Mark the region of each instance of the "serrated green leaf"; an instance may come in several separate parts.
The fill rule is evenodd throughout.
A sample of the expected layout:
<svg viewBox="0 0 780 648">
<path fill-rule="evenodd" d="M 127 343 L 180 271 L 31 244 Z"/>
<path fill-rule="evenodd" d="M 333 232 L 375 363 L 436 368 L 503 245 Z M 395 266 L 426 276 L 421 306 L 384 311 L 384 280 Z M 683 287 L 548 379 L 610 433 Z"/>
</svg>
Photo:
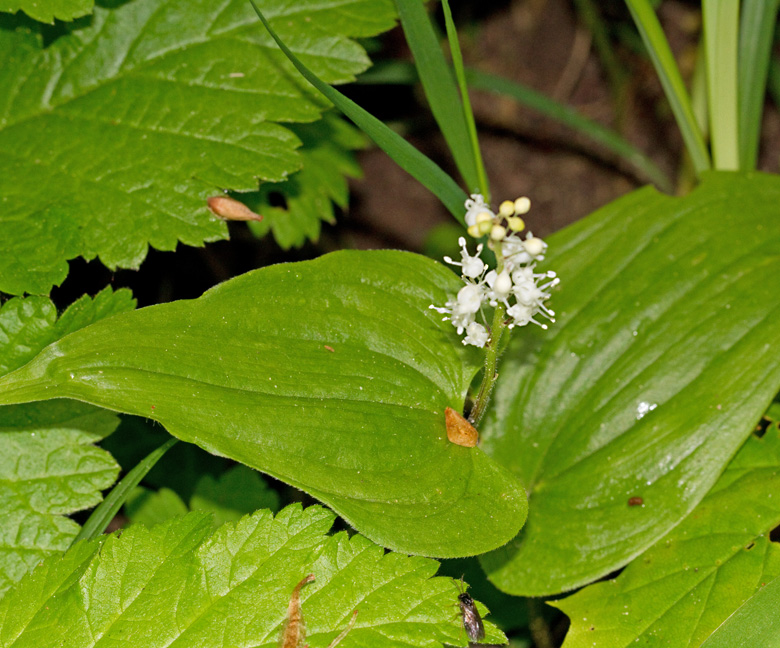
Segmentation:
<svg viewBox="0 0 780 648">
<path fill-rule="evenodd" d="M 239 465 L 233 467 L 217 478 L 205 474 L 197 483 L 189 507 L 172 489 L 164 488 L 154 491 L 139 487 L 128 500 L 125 506 L 125 511 L 130 521 L 152 526 L 173 517 L 186 513 L 190 510 L 212 513 L 215 527 L 230 521 L 236 521 L 244 515 L 262 509 L 268 509 L 275 513 L 279 508 L 279 495 L 271 489 L 257 472 L 245 466 Z"/>
<path fill-rule="evenodd" d="M 0 593 L 43 557 L 66 548 L 79 530 L 78 524 L 63 516 L 94 506 L 101 498 L 100 491 L 110 486 L 116 478 L 118 467 L 109 454 L 91 445 L 112 433 L 118 423 L 117 417 L 111 413 L 78 403 L 49 402 L 33 405 L 0 407 Z M 23 365 L 51 343 L 70 333 L 111 315 L 132 310 L 135 304 L 129 291 L 105 289 L 93 298 L 85 296 L 76 301 L 57 319 L 56 309 L 50 300 L 42 297 L 13 298 L 0 307 L 0 372 L 6 373 Z"/>
<path fill-rule="evenodd" d="M 646 187 L 618 200 L 549 239 L 550 253 L 543 267 L 557 270 L 563 281 L 551 300 L 560 320 L 547 331 L 531 331 L 517 337 L 502 366 L 493 408 L 483 429 L 484 449 L 512 470 L 526 484 L 533 504 L 527 526 L 511 544 L 481 559 L 493 583 L 513 594 L 544 595 L 577 588 L 626 564 L 681 521 L 707 493 L 780 387 L 780 320 L 777 302 L 780 286 L 780 221 L 775 217 L 780 196 L 780 177 L 760 174 L 711 173 L 688 197 L 671 198 Z M 645 506 L 629 506 L 631 497 L 642 497 Z"/>
<path fill-rule="evenodd" d="M 119 468 L 107 452 L 92 445 L 112 432 L 119 422 L 114 414 L 85 404 L 69 401 L 51 401 L 42 403 L 0 407 L 0 594 L 46 556 L 66 549 L 79 530 L 79 524 L 63 516 L 94 506 L 101 500 L 101 490 L 109 487 L 116 479 Z"/>
<path fill-rule="evenodd" d="M 69 21 L 93 12 L 94 0 L 0 0 L 0 12 L 15 13 L 22 10 L 29 16 L 38 21 L 53 24 L 55 19 Z"/>
<path fill-rule="evenodd" d="M 696 648 L 738 608 L 767 583 L 780 575 L 780 547 L 768 539 L 769 532 L 780 522 L 780 433 L 775 425 L 762 439 L 754 437 L 748 440 L 708 495 L 686 520 L 631 564 L 614 580 L 589 586 L 569 598 L 551 604 L 564 611 L 573 620 L 563 648 L 583 648 L 595 645 L 621 648 L 637 644 Z M 750 646 L 765 645 L 758 641 Z"/>
<path fill-rule="evenodd" d="M 150 528 L 173 518 L 184 515 L 191 510 L 176 492 L 168 488 L 162 488 L 156 491 L 139 486 L 131 494 L 125 503 L 124 512 L 128 519 L 133 523 L 138 523 Z"/>
<path fill-rule="evenodd" d="M 257 472 L 245 466 L 238 465 L 232 468 L 218 478 L 205 474 L 199 481 L 190 502 L 190 510 L 209 512 L 213 513 L 215 524 L 238 520 L 245 514 L 252 513 L 260 509 L 268 509 L 275 513 L 279 507 L 279 495 L 271 489 Z"/>
<path fill-rule="evenodd" d="M 47 561 L 0 602 L 0 646 L 78 648 L 122 644 L 142 647 L 173 646 L 233 647 L 239 645 L 276 648 L 286 619 L 289 600 L 296 583 L 311 572 L 317 579 L 300 590 L 301 609 L 306 625 L 306 641 L 314 648 L 323 648 L 345 627 L 354 610 L 358 610 L 357 622 L 340 645 L 344 648 L 369 645 L 378 648 L 454 645 L 465 646 L 467 641 L 456 612 L 457 588 L 450 578 L 433 578 L 438 564 L 433 560 L 387 553 L 361 536 L 327 535 L 334 515 L 318 506 L 303 510 L 296 504 L 273 516 L 265 510 L 223 527 L 208 538 L 209 518 L 197 512 L 148 530 L 138 524 L 125 529 L 121 536 L 81 543 L 64 556 Z M 502 634 L 487 622 L 488 641 L 506 641 Z"/>
<path fill-rule="evenodd" d="M 254 0 L 249 0 L 258 17 L 281 50 L 303 77 L 365 133 L 402 168 L 441 200 L 443 204 L 457 220 L 463 223 L 463 204 L 467 196 L 451 177 L 434 162 L 419 151 L 382 122 L 344 95 L 332 87 L 291 50 L 286 44 L 284 34 L 277 32 L 259 8 Z"/>
<path fill-rule="evenodd" d="M 351 151 L 364 146 L 366 139 L 359 130 L 332 114 L 326 114 L 323 119 L 316 123 L 290 127 L 303 143 L 300 152 L 303 159 L 303 168 L 282 183 L 263 183 L 259 191 L 236 196 L 255 211 L 263 215 L 263 220 L 250 222 L 249 227 L 259 237 L 271 231 L 277 243 L 284 249 L 301 246 L 307 240 L 316 241 L 319 237 L 322 222 L 335 223 L 334 203 L 344 209 L 348 204 L 348 190 L 346 177 L 360 177 L 361 170 Z M 284 202 L 284 206 L 274 204 L 280 196 Z"/>
<path fill-rule="evenodd" d="M 205 200 L 218 186 L 244 191 L 256 188 L 257 178 L 279 182 L 301 166 L 297 137 L 275 122 L 314 121 L 326 103 L 298 77 L 258 24 L 251 7 L 243 0 L 216 5 L 206 0 L 134 0 L 112 10 L 97 8 L 88 27 L 72 31 L 45 48 L 27 31 L 0 30 L 0 86 L 9 90 L 0 102 L 0 193 L 3 197 L 0 232 L 5 249 L 0 259 L 0 292 L 44 292 L 66 276 L 68 258 L 98 256 L 107 266 L 137 268 L 150 246 L 171 251 L 179 241 L 193 246 L 226 237 L 226 225 L 207 210 Z M 304 0 L 291 4 L 277 0 L 267 7 L 269 17 L 305 63 L 329 83 L 346 82 L 369 65 L 364 50 L 347 36 L 367 36 L 392 26 L 392 1 Z"/>
<path fill-rule="evenodd" d="M 107 287 L 93 298 L 85 295 L 77 300 L 58 318 L 56 308 L 49 298 L 35 296 L 11 299 L 0 307 L 0 376 L 25 364 L 49 344 L 72 332 L 99 320 L 112 315 L 133 310 L 136 304 L 130 291 L 124 289 L 114 292 Z"/>
<path fill-rule="evenodd" d="M 467 389 L 481 362 L 479 351 L 464 347 L 452 326 L 428 307 L 453 297 L 463 284 L 450 270 L 424 257 L 396 251 L 356 252 L 336 252 L 313 261 L 273 266 L 240 276 L 213 289 L 197 300 L 169 303 L 120 315 L 77 332 L 53 344 L 28 365 L 0 379 L 0 402 L 7 403 L 56 397 L 73 398 L 160 421 L 172 435 L 275 476 L 328 503 L 358 530 L 383 545 L 408 552 L 437 556 L 473 555 L 500 546 L 516 534 L 526 516 L 525 491 L 514 477 L 479 449 L 456 446 L 447 440 L 443 411 L 449 406 L 462 411 Z"/>
</svg>

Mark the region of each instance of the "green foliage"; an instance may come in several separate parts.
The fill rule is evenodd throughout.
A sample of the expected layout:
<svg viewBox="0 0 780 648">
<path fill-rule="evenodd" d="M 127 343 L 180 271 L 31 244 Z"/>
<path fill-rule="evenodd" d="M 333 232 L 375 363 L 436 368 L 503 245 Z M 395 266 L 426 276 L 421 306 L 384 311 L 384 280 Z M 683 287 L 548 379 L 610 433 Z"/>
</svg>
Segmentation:
<svg viewBox="0 0 780 648">
<path fill-rule="evenodd" d="M 780 577 L 758 590 L 756 594 L 729 618 L 702 644 L 700 648 L 750 648 L 757 646 L 764 648 L 778 648 L 780 644 L 780 617 L 776 614 L 778 603 L 780 599 Z"/>
<path fill-rule="evenodd" d="M 303 160 L 303 168 L 283 182 L 262 184 L 259 192 L 241 195 L 240 199 L 258 213 L 263 214 L 263 220 L 249 223 L 250 229 L 260 237 L 270 230 L 276 241 L 282 248 L 299 247 L 308 239 L 315 241 L 319 238 L 322 221 L 333 224 L 335 220 L 333 204 L 346 209 L 348 201 L 348 188 L 345 176 L 360 177 L 361 170 L 350 151 L 362 147 L 367 141 L 361 132 L 331 113 L 326 113 L 323 119 L 313 123 L 290 127 L 302 143 L 300 154 Z M 286 203 L 283 207 L 273 203 L 280 199 Z"/>
<path fill-rule="evenodd" d="M 455 218 L 462 221 L 463 205 L 466 195 L 453 179 L 434 162 L 416 149 L 403 138 L 347 97 L 330 86 L 325 78 L 318 74 L 316 69 L 311 68 L 285 44 L 286 39 L 284 33 L 276 33 L 268 19 L 260 10 L 254 0 L 249 0 L 263 24 L 279 47 L 293 64 L 301 75 L 348 117 L 401 167 L 439 198 L 445 206 Z"/>
<path fill-rule="evenodd" d="M 542 595 L 569 590 L 603 576 L 629 562 L 682 520 L 705 496 L 780 387 L 780 366 L 765 359 L 780 354 L 780 320 L 776 315 L 780 281 L 780 221 L 775 217 L 780 195 L 780 181 L 776 175 L 710 173 L 693 192 L 682 198 L 665 197 L 648 187 L 627 195 L 550 238 L 549 264 L 563 279 L 553 298 L 559 321 L 548 331 L 531 331 L 516 339 L 502 366 L 493 409 L 483 428 L 484 450 L 514 472 L 528 488 L 533 504 L 526 527 L 511 544 L 482 558 L 482 564 L 497 587 L 512 594 Z M 640 418 L 642 402 L 656 407 Z M 642 497 L 644 506 L 629 506 L 632 497 Z"/>
<path fill-rule="evenodd" d="M 592 585 L 555 604 L 570 616 L 573 624 L 563 648 L 573 648 L 599 645 L 620 648 L 641 643 L 696 648 L 742 604 L 780 574 L 780 547 L 769 539 L 769 533 L 780 521 L 780 435 L 776 422 L 763 438 L 751 437 L 730 464 L 713 489 L 689 517 L 624 570 L 617 579 Z M 753 643 L 726 642 L 722 646 L 765 646 L 769 644 L 754 639 Z"/>
<path fill-rule="evenodd" d="M 101 500 L 101 490 L 111 486 L 118 474 L 118 466 L 109 454 L 93 445 L 114 430 L 119 421 L 114 414 L 91 406 L 70 401 L 49 401 L 41 403 L 0 407 L 0 595 L 43 558 L 66 549 L 79 530 L 79 524 L 64 516 L 93 506 Z"/>
<path fill-rule="evenodd" d="M 188 506 L 173 490 L 166 488 L 154 491 L 139 487 L 125 506 L 125 511 L 130 520 L 152 526 L 173 517 L 184 514 L 190 510 L 208 512 L 212 514 L 215 526 L 232 521 L 236 521 L 244 515 L 260 509 L 268 509 L 276 512 L 279 508 L 279 494 L 271 489 L 257 472 L 245 466 L 239 465 L 233 467 L 217 478 L 207 475 L 202 476 L 196 486 Z"/>
<path fill-rule="evenodd" d="M 167 441 L 143 459 L 118 482 L 106 496 L 104 500 L 93 510 L 73 542 L 74 543 L 84 540 L 91 540 L 103 534 L 112 522 L 131 493 L 162 456 L 179 440 L 170 437 Z"/>
<path fill-rule="evenodd" d="M 0 259 L 0 290 L 8 293 L 45 292 L 65 278 L 68 258 L 97 256 L 109 267 L 138 268 L 149 246 L 172 251 L 179 241 L 195 246 L 227 236 L 225 224 L 206 209 L 205 198 L 223 187 L 246 192 L 257 188 L 257 178 L 279 183 L 301 167 L 298 137 L 276 122 L 316 121 L 326 103 L 291 72 L 291 66 L 273 46 L 245 0 L 232 0 L 225 6 L 205 1 L 134 0 L 114 9 L 97 8 L 88 26 L 73 29 L 43 49 L 40 36 L 23 28 L 0 30 L 0 87 L 9 89 L 0 103 L 0 194 L 4 198 L 0 234 L 6 248 Z M 333 0 L 324 3 L 305 0 L 292 6 L 268 6 L 269 18 L 311 68 L 328 83 L 346 82 L 369 65 L 364 50 L 347 36 L 367 36 L 392 26 L 392 2 Z"/>
<path fill-rule="evenodd" d="M 66 549 L 79 530 L 79 524 L 63 516 L 94 506 L 101 500 L 100 491 L 112 485 L 118 473 L 118 467 L 110 455 L 92 445 L 112 433 L 118 423 L 117 417 L 109 412 L 74 402 L 51 401 L 37 404 L 0 407 L 0 560 L 0 593 L 46 556 Z M 0 309 L 0 372 L 6 373 L 23 365 L 51 343 L 74 331 L 111 315 L 132 310 L 135 305 L 129 291 L 105 289 L 93 298 L 83 296 L 57 318 L 56 308 L 47 297 L 10 298 Z"/>
<path fill-rule="evenodd" d="M 54 19 L 68 21 L 91 13 L 94 5 L 94 0 L 0 0 L 0 12 L 6 12 L 15 13 L 22 10 L 29 16 L 36 20 L 46 23 L 53 23 Z"/>
<path fill-rule="evenodd" d="M 385 252 L 337 252 L 309 262 L 270 266 L 223 283 L 196 300 L 159 305 L 111 318 L 58 341 L 24 367 L 0 379 L 0 403 L 10 403 L 64 396 L 157 420 L 174 436 L 277 477 L 327 503 L 361 532 L 389 548 L 435 556 L 474 555 L 500 546 L 516 534 L 526 517 L 525 491 L 512 475 L 477 448 L 462 448 L 446 440 L 444 407 L 462 411 L 466 392 L 478 368 L 479 353 L 462 345 L 453 327 L 428 307 L 454 295 L 463 284 L 444 266 L 410 253 Z"/>
<path fill-rule="evenodd" d="M 0 307 L 0 375 L 7 373 L 25 364 L 49 344 L 74 331 L 106 317 L 135 309 L 135 303 L 130 292 L 126 290 L 113 291 L 108 287 L 92 298 L 85 295 L 74 303 L 58 318 L 55 306 L 48 298 L 36 296 L 11 299 Z"/>
<path fill-rule="evenodd" d="M 358 610 L 356 624 L 340 645 L 345 648 L 368 645 L 382 647 L 466 645 L 467 641 L 456 613 L 457 587 L 450 578 L 432 578 L 438 564 L 433 560 L 388 553 L 360 536 L 326 535 L 334 515 L 319 507 L 290 506 L 274 517 L 266 510 L 222 526 L 212 534 L 209 517 L 196 512 L 149 529 L 132 524 L 120 535 L 79 543 L 63 556 L 47 560 L 0 602 L 0 646 L 78 648 L 119 643 L 137 646 L 199 645 L 229 648 L 238 645 L 277 648 L 293 587 L 306 575 L 314 573 L 316 580 L 301 589 L 301 609 L 306 622 L 306 641 L 314 648 L 323 648 L 345 627 L 354 610 Z M 486 623 L 489 641 L 506 641 L 501 632 Z"/>
</svg>

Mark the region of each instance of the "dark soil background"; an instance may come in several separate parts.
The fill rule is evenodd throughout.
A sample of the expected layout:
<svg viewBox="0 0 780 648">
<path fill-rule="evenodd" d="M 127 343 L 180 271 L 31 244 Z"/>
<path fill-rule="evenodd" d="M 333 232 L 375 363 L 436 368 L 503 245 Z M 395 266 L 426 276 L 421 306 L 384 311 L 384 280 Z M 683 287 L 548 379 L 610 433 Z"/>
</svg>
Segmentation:
<svg viewBox="0 0 780 648">
<path fill-rule="evenodd" d="M 485 0 L 451 3 L 459 29 L 466 64 L 527 85 L 573 107 L 586 116 L 616 130 L 650 156 L 675 181 L 681 165 L 681 139 L 650 62 L 644 53 L 622 0 Z M 131 287 L 141 306 L 183 298 L 192 298 L 225 279 L 271 263 L 312 258 L 337 248 L 400 248 L 424 252 L 432 227 L 454 223 L 437 199 L 376 148 L 358 153 L 364 177 L 351 183 L 352 194 L 349 210 L 340 216 L 337 226 L 325 226 L 319 241 L 285 253 L 269 237 L 257 239 L 241 224 L 231 224 L 231 240 L 208 245 L 202 249 L 180 246 L 174 254 L 151 250 L 140 271 L 109 271 L 96 261 L 73 260 L 68 280 L 52 294 L 57 306 L 64 307 L 85 292 L 93 294 L 107 285 Z M 617 159 L 579 134 L 508 99 L 475 91 L 472 100 L 494 203 L 527 194 L 534 205 L 525 220 L 536 235 L 546 236 L 614 199 L 646 183 Z M 342 89 L 364 107 L 394 127 L 454 176 L 458 177 L 419 87 L 354 85 Z M 686 79 L 692 74 L 700 25 L 699 3 L 670 0 L 660 3 L 659 16 Z M 777 172 L 780 153 L 780 118 L 774 104 L 766 102 L 760 169 Z M 577 7 L 594 6 L 609 38 L 609 47 L 622 83 L 612 83 L 603 58 Z M 373 61 L 410 59 L 402 31 L 398 28 L 379 38 Z"/>
</svg>

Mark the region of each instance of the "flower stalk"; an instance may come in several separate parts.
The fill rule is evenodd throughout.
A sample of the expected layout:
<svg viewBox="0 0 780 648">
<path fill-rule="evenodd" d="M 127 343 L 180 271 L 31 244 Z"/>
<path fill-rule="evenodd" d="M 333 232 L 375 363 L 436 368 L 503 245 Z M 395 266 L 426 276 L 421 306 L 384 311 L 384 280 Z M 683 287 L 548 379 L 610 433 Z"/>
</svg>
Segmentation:
<svg viewBox="0 0 780 648">
<path fill-rule="evenodd" d="M 465 202 L 467 231 L 474 238 L 487 237 L 487 244 L 496 256 L 496 268 L 492 271 L 480 257 L 485 244 L 478 244 L 474 255 L 470 254 L 464 237 L 460 237 L 461 257 L 460 262 L 444 256 L 445 263 L 460 267 L 464 284 L 455 298 L 447 301 L 442 308 L 431 304 L 430 308 L 442 314 L 456 327 L 458 334 L 465 333 L 462 343 L 486 349 L 485 366 L 481 385 L 469 419 L 475 426 L 485 413 L 497 376 L 497 366 L 501 339 L 505 330 L 533 323 L 546 330 L 547 324 L 536 318 L 540 315 L 554 323 L 554 312 L 544 304 L 550 296 L 549 290 L 560 282 L 553 271 L 535 273 L 536 262 L 543 260 L 547 244 L 529 231 L 524 238 L 519 234 L 526 228 L 522 216 L 530 210 L 530 200 L 524 197 L 502 203 L 497 213 L 493 212 L 480 194 L 474 194 Z M 494 309 L 492 322 L 489 326 L 484 312 L 486 305 Z"/>
</svg>

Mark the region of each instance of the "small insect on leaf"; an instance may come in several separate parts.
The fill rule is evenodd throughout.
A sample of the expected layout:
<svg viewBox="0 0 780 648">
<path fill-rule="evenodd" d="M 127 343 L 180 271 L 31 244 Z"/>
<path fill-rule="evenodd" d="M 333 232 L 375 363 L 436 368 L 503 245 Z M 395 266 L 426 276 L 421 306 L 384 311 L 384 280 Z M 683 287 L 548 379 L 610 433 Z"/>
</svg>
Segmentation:
<svg viewBox="0 0 780 648">
<path fill-rule="evenodd" d="M 635 496 L 628 499 L 628 505 L 633 507 L 636 506 L 642 506 L 643 504 L 643 498 L 641 497 L 637 497 Z"/>
<path fill-rule="evenodd" d="M 463 577 L 461 580 L 461 592 L 458 596 L 458 602 L 460 609 L 463 625 L 467 635 L 470 641 L 475 642 L 482 640 L 485 636 L 484 624 L 472 598 L 464 589 Z"/>
<path fill-rule="evenodd" d="M 448 440 L 455 444 L 466 447 L 475 447 L 479 440 L 479 435 L 477 431 L 462 415 L 448 406 L 445 410 L 445 421 Z"/>
<path fill-rule="evenodd" d="M 291 596 L 288 607 L 288 611 L 279 646 L 281 648 L 299 648 L 305 637 L 305 628 L 301 611 L 300 598 L 300 592 L 303 586 L 315 580 L 314 574 L 309 574 L 296 585 Z"/>
<path fill-rule="evenodd" d="M 241 221 L 261 221 L 263 217 L 251 210 L 244 204 L 227 196 L 215 196 L 207 199 L 207 203 L 210 210 L 216 215 L 224 220 Z"/>
</svg>

